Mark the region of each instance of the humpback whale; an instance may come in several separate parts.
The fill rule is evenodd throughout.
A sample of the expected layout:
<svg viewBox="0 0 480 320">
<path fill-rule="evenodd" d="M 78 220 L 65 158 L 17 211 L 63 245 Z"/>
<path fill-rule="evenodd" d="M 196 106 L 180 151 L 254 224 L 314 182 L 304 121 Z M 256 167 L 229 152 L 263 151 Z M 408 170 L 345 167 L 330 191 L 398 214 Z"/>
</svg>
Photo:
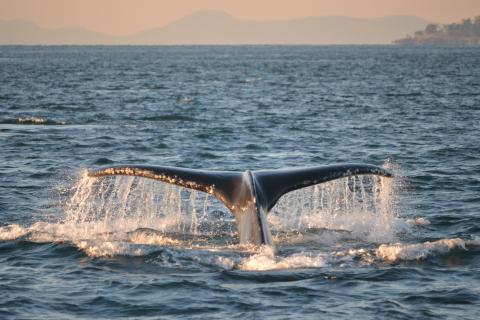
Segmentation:
<svg viewBox="0 0 480 320">
<path fill-rule="evenodd" d="M 302 168 L 271 170 L 260 170 L 240 172 L 222 171 L 210 171 L 164 166 L 132 165 L 123 165 L 104 167 L 87 171 L 90 177 L 98 177 L 116 175 L 136 176 L 153 179 L 172 184 L 205 192 L 213 195 L 221 201 L 235 216 L 240 244 L 273 245 L 272 237 L 267 223 L 266 216 L 283 194 L 291 191 L 340 178 L 349 176 L 366 175 L 377 175 L 391 178 L 392 174 L 387 170 L 377 166 L 365 164 L 341 164 Z"/>
</svg>

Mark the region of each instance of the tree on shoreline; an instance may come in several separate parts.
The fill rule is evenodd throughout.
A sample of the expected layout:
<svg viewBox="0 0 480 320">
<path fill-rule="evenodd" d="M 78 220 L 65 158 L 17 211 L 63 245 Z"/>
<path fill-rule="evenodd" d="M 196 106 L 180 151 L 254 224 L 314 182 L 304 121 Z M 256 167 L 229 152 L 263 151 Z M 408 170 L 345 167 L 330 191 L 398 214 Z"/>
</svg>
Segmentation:
<svg viewBox="0 0 480 320">
<path fill-rule="evenodd" d="M 416 31 L 413 36 L 407 35 L 407 37 L 393 42 L 396 44 L 409 44 L 413 45 L 420 44 L 449 44 L 472 45 L 480 45 L 480 15 L 471 20 L 471 18 L 463 19 L 461 23 L 454 23 L 445 25 L 433 24 L 428 24 L 423 31 Z"/>
</svg>

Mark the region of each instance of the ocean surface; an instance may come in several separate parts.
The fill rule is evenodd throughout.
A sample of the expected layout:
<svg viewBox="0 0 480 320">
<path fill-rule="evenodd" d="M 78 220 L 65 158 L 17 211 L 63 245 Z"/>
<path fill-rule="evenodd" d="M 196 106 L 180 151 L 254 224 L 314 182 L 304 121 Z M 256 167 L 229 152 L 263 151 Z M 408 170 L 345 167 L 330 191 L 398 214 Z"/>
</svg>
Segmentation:
<svg viewBox="0 0 480 320">
<path fill-rule="evenodd" d="M 0 319 L 184 319 L 478 319 L 480 312 L 480 48 L 414 48 L 387 46 L 289 46 L 69 47 L 0 47 Z M 346 163 L 368 163 L 386 167 L 396 175 L 393 179 L 366 176 L 346 178 L 285 194 L 268 216 L 276 248 L 239 245 L 233 217 L 219 201 L 205 194 L 141 178 L 127 177 L 89 178 L 86 169 L 125 163 L 176 166 L 201 169 L 242 171 Z"/>
</svg>

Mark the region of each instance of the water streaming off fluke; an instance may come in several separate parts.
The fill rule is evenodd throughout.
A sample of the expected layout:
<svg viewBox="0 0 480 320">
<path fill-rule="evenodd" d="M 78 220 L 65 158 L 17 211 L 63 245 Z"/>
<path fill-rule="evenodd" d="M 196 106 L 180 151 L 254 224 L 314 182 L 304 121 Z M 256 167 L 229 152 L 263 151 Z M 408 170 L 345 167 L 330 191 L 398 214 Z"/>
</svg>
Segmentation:
<svg viewBox="0 0 480 320">
<path fill-rule="evenodd" d="M 176 245 L 197 246 L 233 245 L 238 243 L 238 239 L 234 217 L 221 202 L 205 193 L 157 181 L 137 177 L 113 176 L 90 178 L 84 171 L 68 192 L 64 204 L 65 215 L 60 224 L 74 226 L 75 234 L 82 238 L 115 237 L 140 230 L 175 241 Z M 313 233 L 317 230 L 330 230 L 339 234 L 348 233 L 350 237 L 372 242 L 389 241 L 394 240 L 399 227 L 405 228 L 406 224 L 398 218 L 397 206 L 398 184 L 395 179 L 372 176 L 356 176 L 340 179 L 291 192 L 283 196 L 268 216 L 268 222 L 273 232 L 276 242 L 281 245 L 282 241 L 289 241 L 289 234 Z"/>
</svg>

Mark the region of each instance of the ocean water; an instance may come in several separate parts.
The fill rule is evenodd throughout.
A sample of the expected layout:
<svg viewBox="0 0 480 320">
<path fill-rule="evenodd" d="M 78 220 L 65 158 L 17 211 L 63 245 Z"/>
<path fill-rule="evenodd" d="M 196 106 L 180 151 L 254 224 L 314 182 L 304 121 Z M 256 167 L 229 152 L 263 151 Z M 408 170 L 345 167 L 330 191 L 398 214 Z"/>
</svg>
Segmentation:
<svg viewBox="0 0 480 320">
<path fill-rule="evenodd" d="M 414 48 L 383 46 L 303 46 L 55 47 L 0 47 L 0 319 L 111 319 L 115 318 L 154 319 L 198 318 L 336 319 L 479 319 L 480 296 L 480 48 Z M 85 169 L 124 163 L 179 166 L 202 169 L 238 171 L 345 163 L 372 163 L 389 168 L 396 176 L 392 179 L 364 176 L 338 180 L 286 194 L 268 216 L 276 249 L 239 245 L 233 216 L 215 198 L 155 181 L 130 177 L 88 178 Z"/>
</svg>

